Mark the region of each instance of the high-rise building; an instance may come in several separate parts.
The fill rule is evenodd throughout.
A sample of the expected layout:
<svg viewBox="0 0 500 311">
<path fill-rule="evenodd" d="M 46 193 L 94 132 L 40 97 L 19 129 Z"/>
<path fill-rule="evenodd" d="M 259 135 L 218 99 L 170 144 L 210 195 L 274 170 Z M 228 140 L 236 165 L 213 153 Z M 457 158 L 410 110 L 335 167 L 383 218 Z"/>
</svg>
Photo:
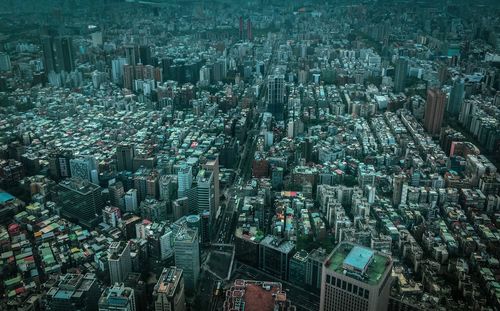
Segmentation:
<svg viewBox="0 0 500 311">
<path fill-rule="evenodd" d="M 175 262 L 177 267 L 183 270 L 186 288 L 190 290 L 195 290 L 200 271 L 200 258 L 199 245 L 198 230 L 191 228 L 184 228 L 175 236 L 174 252 L 175 250 Z"/>
<path fill-rule="evenodd" d="M 294 255 L 290 261 L 289 266 L 289 272 L 288 281 L 295 285 L 302 287 L 305 285 L 307 260 L 308 254 L 306 250 L 301 250 Z"/>
<path fill-rule="evenodd" d="M 43 36 L 41 39 L 42 47 L 44 55 L 44 66 L 46 74 L 52 72 L 59 73 L 64 71 L 68 73 L 73 71 L 75 68 L 74 55 L 74 51 L 73 47 L 72 38 L 68 36 L 60 36 L 56 37 L 50 36 Z"/>
<path fill-rule="evenodd" d="M 286 280 L 289 274 L 289 262 L 293 254 L 295 247 L 294 243 L 290 241 L 286 241 L 281 238 L 275 237 L 277 236 L 268 235 L 259 243 L 259 268 L 282 279 Z"/>
<path fill-rule="evenodd" d="M 320 292 L 321 286 L 323 263 L 327 255 L 326 250 L 322 248 L 319 248 L 312 251 L 309 255 L 307 259 L 306 268 L 306 283 L 314 292 Z"/>
<path fill-rule="evenodd" d="M 137 189 L 130 189 L 125 193 L 124 198 L 125 211 L 128 212 L 137 212 L 138 210 L 138 206 Z"/>
<path fill-rule="evenodd" d="M 118 181 L 108 186 L 109 193 L 110 203 L 113 206 L 117 207 L 122 208 L 125 206 L 124 201 L 124 195 L 125 195 L 123 182 L 119 181 Z"/>
<path fill-rule="evenodd" d="M 112 62 L 112 73 L 111 71 L 112 77 L 112 82 L 118 85 L 123 85 L 124 79 L 124 66 L 126 63 L 126 59 L 122 57 L 121 58 L 113 59 Z"/>
<path fill-rule="evenodd" d="M 4 52 L 0 53 L 0 71 L 9 71 L 12 69 L 10 57 L 7 53 L 2 53 Z"/>
<path fill-rule="evenodd" d="M 242 40 L 243 40 L 244 26 L 243 16 L 240 16 L 239 19 L 239 39 Z"/>
<path fill-rule="evenodd" d="M 99 311 L 136 311 L 136 304 L 134 292 L 133 288 L 125 287 L 123 283 L 117 283 L 109 287 L 104 290 L 100 298 L 98 303 Z"/>
<path fill-rule="evenodd" d="M 97 164 L 95 160 L 92 156 L 84 156 L 77 158 L 69 160 L 70 166 L 70 170 L 72 178 L 79 178 L 87 180 L 95 184 L 99 183 L 98 177 Z"/>
<path fill-rule="evenodd" d="M 112 242 L 109 247 L 108 252 L 108 263 L 109 267 L 110 279 L 111 283 L 119 283 L 123 282 L 131 271 L 132 267 L 131 254 L 130 246 L 130 242 L 119 241 L 121 242 Z"/>
<path fill-rule="evenodd" d="M 248 41 L 252 41 L 253 40 L 253 36 L 251 20 L 252 19 L 248 18 L 247 23 L 247 39 Z"/>
<path fill-rule="evenodd" d="M 440 133 L 442 123 L 444 115 L 444 111 L 446 106 L 446 94 L 439 89 L 429 89 L 427 93 L 427 100 L 425 108 L 424 123 L 424 127 L 428 133 L 434 136 Z"/>
<path fill-rule="evenodd" d="M 210 210 L 212 222 L 215 220 L 215 217 L 219 208 L 220 193 L 219 174 L 219 157 L 218 155 L 208 156 L 207 162 L 202 166 L 207 170 L 213 173 L 214 196 L 214 211 Z"/>
<path fill-rule="evenodd" d="M 268 111 L 272 113 L 274 117 L 278 120 L 283 120 L 284 116 L 283 114 L 284 108 L 284 75 L 269 75 L 268 78 Z"/>
<path fill-rule="evenodd" d="M 393 262 L 390 256 L 365 247 L 346 242 L 341 242 L 326 259 L 323 266 L 320 306 L 320 311 L 342 311 L 346 310 L 361 311 L 384 311 L 388 309 L 389 297 L 392 280 L 391 274 Z"/>
<path fill-rule="evenodd" d="M 140 53 L 138 47 L 134 45 L 126 45 L 125 48 L 124 46 L 127 63 L 127 64 L 133 67 L 140 62 Z"/>
<path fill-rule="evenodd" d="M 116 147 L 117 169 L 119 171 L 133 171 L 133 161 L 135 154 L 135 150 L 133 145 L 127 144 L 121 144 Z"/>
<path fill-rule="evenodd" d="M 99 289 L 96 277 L 94 274 L 88 273 L 84 275 L 80 274 L 67 274 L 63 276 L 57 284 L 48 290 L 45 296 L 45 310 L 50 311 L 66 311 L 70 310 L 89 311 L 98 311 Z"/>
<path fill-rule="evenodd" d="M 224 311 L 242 310 L 244 307 L 244 310 L 275 311 L 277 310 L 284 311 L 295 311 L 296 307 L 292 305 L 292 303 L 287 297 L 287 293 L 283 290 L 281 282 L 265 282 L 261 281 L 237 279 L 228 291 L 223 306 Z"/>
<path fill-rule="evenodd" d="M 153 291 L 154 311 L 182 311 L 186 310 L 185 298 L 183 270 L 175 267 L 164 268 Z"/>
<path fill-rule="evenodd" d="M 397 59 L 395 69 L 394 91 L 398 93 L 404 91 L 406 79 L 408 74 L 408 62 L 407 58 L 405 58 L 401 57 Z"/>
<path fill-rule="evenodd" d="M 178 197 L 181 198 L 185 196 L 186 196 L 186 191 L 190 189 L 191 189 L 193 176 L 192 173 L 192 167 L 189 165 L 185 164 L 179 168 L 178 175 Z"/>
<path fill-rule="evenodd" d="M 393 177 L 393 205 L 397 206 L 401 203 L 402 197 L 402 193 L 403 185 L 406 179 L 405 175 L 404 174 L 400 174 Z"/>
<path fill-rule="evenodd" d="M 448 99 L 447 112 L 449 113 L 453 116 L 457 116 L 460 114 L 461 108 L 464 98 L 464 80 L 460 78 L 453 80 L 453 85 L 450 94 L 449 101 Z"/>
<path fill-rule="evenodd" d="M 215 212 L 216 214 L 215 205 L 215 200 L 214 177 L 214 172 L 204 169 L 199 171 L 197 178 L 197 203 L 198 213 L 205 211 L 209 211 L 211 223 L 213 223 L 215 219 Z"/>
<path fill-rule="evenodd" d="M 105 205 L 105 201 L 102 195 L 102 189 L 101 187 L 86 180 L 75 178 L 72 178 L 61 181 L 52 191 L 52 196 L 61 208 L 61 214 L 64 216 L 74 220 L 88 227 L 93 227 L 101 221 L 102 210 Z"/>
</svg>

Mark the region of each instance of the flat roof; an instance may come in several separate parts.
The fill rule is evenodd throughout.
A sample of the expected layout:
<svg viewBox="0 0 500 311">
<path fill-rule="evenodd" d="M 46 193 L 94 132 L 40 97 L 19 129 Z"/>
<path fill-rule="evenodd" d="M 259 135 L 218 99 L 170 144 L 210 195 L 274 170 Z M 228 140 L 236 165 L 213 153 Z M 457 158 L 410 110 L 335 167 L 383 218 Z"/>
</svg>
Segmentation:
<svg viewBox="0 0 500 311">
<path fill-rule="evenodd" d="M 373 252 L 373 259 L 367 263 L 365 274 L 361 274 L 348 272 L 347 275 L 369 285 L 377 285 L 380 281 L 388 268 L 392 258 L 388 256 L 364 247 L 358 246 L 351 243 L 343 242 L 338 245 L 326 259 L 324 263 L 325 268 L 339 274 L 344 274 L 345 269 L 344 267 L 344 263 L 351 254 L 352 250 L 357 247 L 361 248 L 361 250 L 355 250 L 352 257 L 353 257 L 347 261 L 361 266 L 366 260 L 354 260 L 354 256 L 359 254 L 366 255 L 370 254 L 364 250 L 367 250 Z"/>
<path fill-rule="evenodd" d="M 0 204 L 3 203 L 4 203 L 13 199 L 15 199 L 15 197 L 10 194 L 6 192 L 0 192 Z"/>
<path fill-rule="evenodd" d="M 354 246 L 346 257 L 343 262 L 343 266 L 349 266 L 354 268 L 360 271 L 364 271 L 372 259 L 375 253 L 373 250 L 366 248 L 358 246 Z"/>
</svg>

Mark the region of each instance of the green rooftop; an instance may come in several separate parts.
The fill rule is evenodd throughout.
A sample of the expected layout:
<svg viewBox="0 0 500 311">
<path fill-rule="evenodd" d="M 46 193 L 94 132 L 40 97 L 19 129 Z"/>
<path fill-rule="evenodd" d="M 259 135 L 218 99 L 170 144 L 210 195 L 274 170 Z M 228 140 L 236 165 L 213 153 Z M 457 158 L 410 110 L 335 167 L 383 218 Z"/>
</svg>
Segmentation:
<svg viewBox="0 0 500 311">
<path fill-rule="evenodd" d="M 361 274 L 353 272 L 346 274 L 349 276 L 372 286 L 378 284 L 381 280 L 387 267 L 390 262 L 390 258 L 368 248 L 366 248 L 349 243 L 340 243 L 332 252 L 325 262 L 325 267 L 337 273 L 342 274 L 344 273 L 344 262 L 349 258 L 353 256 L 350 252 L 354 249 L 357 255 L 361 248 L 366 249 L 366 254 L 373 254 L 373 260 L 368 265 L 365 274 Z"/>
</svg>

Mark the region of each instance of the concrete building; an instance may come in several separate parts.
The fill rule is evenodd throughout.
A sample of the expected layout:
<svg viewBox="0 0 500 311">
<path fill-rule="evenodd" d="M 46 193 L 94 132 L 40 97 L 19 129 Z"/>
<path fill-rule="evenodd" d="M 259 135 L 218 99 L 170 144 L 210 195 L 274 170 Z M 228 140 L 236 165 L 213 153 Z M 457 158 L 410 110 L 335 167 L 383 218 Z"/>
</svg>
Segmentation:
<svg viewBox="0 0 500 311">
<path fill-rule="evenodd" d="M 287 298 L 287 294 L 282 288 L 282 284 L 277 282 L 264 282 L 258 281 L 237 279 L 226 293 L 226 298 L 223 305 L 223 310 L 226 311 L 240 310 L 253 311 L 273 311 L 277 310 L 284 311 L 295 311 L 296 309 Z"/>
<path fill-rule="evenodd" d="M 183 270 L 186 288 L 193 291 L 196 287 L 200 271 L 200 256 L 199 243 L 198 230 L 191 228 L 184 228 L 179 232 L 175 238 L 174 250 L 175 252 L 175 262 L 177 267 Z"/>
<path fill-rule="evenodd" d="M 364 247 L 347 242 L 343 242 L 338 245 L 327 258 L 324 262 L 323 268 L 321 292 L 320 311 L 341 311 L 345 310 L 364 311 L 384 311 L 388 309 L 389 297 L 392 280 L 391 273 L 393 263 L 391 257 Z"/>
<path fill-rule="evenodd" d="M 66 311 L 70 310 L 89 311 L 98 311 L 99 289 L 96 277 L 94 274 L 88 273 L 84 275 L 80 274 L 67 274 L 63 276 L 57 284 L 48 290 L 45 296 L 45 310 L 50 311 Z"/>
<path fill-rule="evenodd" d="M 101 187 L 86 180 L 75 178 L 71 178 L 62 181 L 52 190 L 52 194 L 55 201 L 61 208 L 61 214 L 66 217 L 73 219 L 88 227 L 93 227 L 102 219 L 101 214 L 105 205 L 105 201 L 102 195 L 102 191 Z"/>
<path fill-rule="evenodd" d="M 209 211 L 211 223 L 213 223 L 215 219 L 216 210 L 215 203 L 215 197 L 214 176 L 214 172 L 208 170 L 202 169 L 197 176 L 197 204 L 198 212 Z"/>
<path fill-rule="evenodd" d="M 429 89 L 427 93 L 427 100 L 425 108 L 424 121 L 424 127 L 429 134 L 433 136 L 439 134 L 440 132 L 445 110 L 446 104 L 446 94 L 439 89 Z"/>
<path fill-rule="evenodd" d="M 290 241 L 286 241 L 276 236 L 269 235 L 264 238 L 259 245 L 259 268 L 266 272 L 285 280 L 288 278 L 289 272 L 289 261 L 293 255 L 295 247 L 294 243 Z"/>
<path fill-rule="evenodd" d="M 121 242 L 114 242 L 110 244 L 108 252 L 108 261 L 110 277 L 111 283 L 120 283 L 124 281 L 127 276 L 131 271 L 132 267 L 130 246 L 129 242 L 119 241 Z"/>
<path fill-rule="evenodd" d="M 284 102 L 285 98 L 284 97 L 284 75 L 270 75 L 268 78 L 268 111 L 273 114 L 274 117 L 279 120 L 283 120 Z"/>
<path fill-rule="evenodd" d="M 178 175 L 178 197 L 181 198 L 185 196 L 186 196 L 186 194 L 187 190 L 191 189 L 193 176 L 192 173 L 192 167 L 188 165 L 184 165 L 179 168 Z"/>
<path fill-rule="evenodd" d="M 186 310 L 185 298 L 183 270 L 175 267 L 164 268 L 155 286 L 153 291 L 154 311 L 182 311 Z"/>
<path fill-rule="evenodd" d="M 120 284 L 116 283 L 110 287 L 106 288 L 102 294 L 100 298 L 98 303 L 99 311 L 136 311 L 136 304 L 134 292 L 133 288 L 125 287 L 123 283 Z"/>
</svg>

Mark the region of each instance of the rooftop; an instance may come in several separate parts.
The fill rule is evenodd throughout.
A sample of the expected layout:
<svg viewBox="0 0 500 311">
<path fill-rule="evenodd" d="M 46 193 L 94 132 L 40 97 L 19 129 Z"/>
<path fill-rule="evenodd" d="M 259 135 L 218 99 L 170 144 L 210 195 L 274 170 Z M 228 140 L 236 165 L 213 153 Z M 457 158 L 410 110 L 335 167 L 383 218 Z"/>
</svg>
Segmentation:
<svg viewBox="0 0 500 311">
<path fill-rule="evenodd" d="M 339 274 L 344 274 L 370 285 L 377 285 L 381 280 L 387 269 L 392 259 L 388 256 L 364 247 L 355 245 L 351 243 L 342 243 L 337 246 L 327 258 L 324 265 L 328 269 Z"/>
</svg>

